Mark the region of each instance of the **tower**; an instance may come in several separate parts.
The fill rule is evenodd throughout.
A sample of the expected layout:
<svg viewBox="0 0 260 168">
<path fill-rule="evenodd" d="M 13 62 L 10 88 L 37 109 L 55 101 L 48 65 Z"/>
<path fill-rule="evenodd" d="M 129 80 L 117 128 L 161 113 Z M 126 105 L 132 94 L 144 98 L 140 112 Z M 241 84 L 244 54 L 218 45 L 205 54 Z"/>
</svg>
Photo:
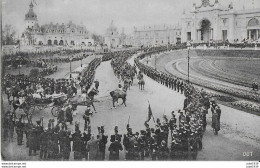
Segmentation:
<svg viewBox="0 0 260 168">
<path fill-rule="evenodd" d="M 38 22 L 37 17 L 38 16 L 34 13 L 33 8 L 34 6 L 32 2 L 31 2 L 29 6 L 29 10 L 27 14 L 25 16 L 25 28 L 29 28 L 32 29 L 34 25 L 34 24 Z"/>
</svg>

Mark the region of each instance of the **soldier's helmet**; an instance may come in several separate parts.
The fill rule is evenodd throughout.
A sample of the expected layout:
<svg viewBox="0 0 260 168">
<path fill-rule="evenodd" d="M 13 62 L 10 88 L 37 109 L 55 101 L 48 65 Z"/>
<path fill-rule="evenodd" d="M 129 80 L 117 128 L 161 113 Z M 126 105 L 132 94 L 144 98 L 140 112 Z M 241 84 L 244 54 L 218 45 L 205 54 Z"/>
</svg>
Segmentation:
<svg viewBox="0 0 260 168">
<path fill-rule="evenodd" d="M 166 146 L 166 141 L 164 139 L 161 143 L 161 146 Z"/>
</svg>

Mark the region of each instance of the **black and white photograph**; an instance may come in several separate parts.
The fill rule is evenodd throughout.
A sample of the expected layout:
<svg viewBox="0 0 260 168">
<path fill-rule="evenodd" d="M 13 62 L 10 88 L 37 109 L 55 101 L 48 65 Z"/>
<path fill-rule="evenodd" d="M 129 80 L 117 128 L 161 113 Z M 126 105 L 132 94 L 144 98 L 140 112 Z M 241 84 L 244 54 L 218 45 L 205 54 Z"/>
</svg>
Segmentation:
<svg viewBox="0 0 260 168">
<path fill-rule="evenodd" d="M 242 161 L 244 168 L 259 168 L 260 155 L 260 0 L 255 0 L 1 0 L 1 39 L 1 162 L 53 161 L 60 162 L 91 161 L 146 161 L 154 162 L 163 161 L 171 162 L 202 161 Z"/>
</svg>

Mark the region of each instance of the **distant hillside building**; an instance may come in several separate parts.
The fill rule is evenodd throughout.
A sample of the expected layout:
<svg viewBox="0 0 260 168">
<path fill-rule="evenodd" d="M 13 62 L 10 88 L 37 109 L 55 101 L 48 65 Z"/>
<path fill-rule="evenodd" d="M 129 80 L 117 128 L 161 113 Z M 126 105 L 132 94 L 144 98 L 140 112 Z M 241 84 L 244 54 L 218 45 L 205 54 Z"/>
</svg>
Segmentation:
<svg viewBox="0 0 260 168">
<path fill-rule="evenodd" d="M 176 44 L 177 42 L 181 42 L 181 27 L 179 26 L 169 26 L 163 25 L 165 26 L 151 26 L 145 27 L 142 29 L 140 29 L 134 28 L 134 36 L 133 38 L 135 47 L 136 46 L 155 46 L 171 44 Z"/>
<path fill-rule="evenodd" d="M 104 36 L 104 42 L 108 47 L 109 48 L 114 48 L 119 47 L 120 43 L 120 37 L 117 27 L 115 26 L 113 21 L 112 21 L 109 27 L 108 27 Z"/>
<path fill-rule="evenodd" d="M 222 41 L 228 40 L 229 42 L 233 42 L 238 40 L 241 41 L 244 39 L 255 40 L 260 38 L 260 8 L 256 9 L 244 10 L 239 10 L 237 11 L 233 9 L 233 4 L 231 3 L 227 8 L 221 5 L 218 0 L 211 4 L 209 0 L 201 0 L 202 4 L 198 7 L 194 2 L 192 11 L 189 13 L 183 13 L 182 22 L 182 42 L 192 41 L 195 42 L 207 42 L 211 40 Z"/>
<path fill-rule="evenodd" d="M 94 44 L 94 40 L 90 38 L 89 32 L 87 30 L 85 26 L 81 25 L 79 25 L 73 24 L 71 20 L 68 24 L 61 23 L 63 24 L 54 24 L 51 22 L 50 24 L 46 24 L 41 26 L 38 23 L 38 19 L 36 14 L 34 13 L 33 8 L 34 7 L 32 3 L 29 6 L 29 10 L 27 14 L 25 16 L 25 30 L 22 36 L 21 40 L 21 44 L 24 45 L 52 45 L 69 46 L 92 45 Z"/>
</svg>

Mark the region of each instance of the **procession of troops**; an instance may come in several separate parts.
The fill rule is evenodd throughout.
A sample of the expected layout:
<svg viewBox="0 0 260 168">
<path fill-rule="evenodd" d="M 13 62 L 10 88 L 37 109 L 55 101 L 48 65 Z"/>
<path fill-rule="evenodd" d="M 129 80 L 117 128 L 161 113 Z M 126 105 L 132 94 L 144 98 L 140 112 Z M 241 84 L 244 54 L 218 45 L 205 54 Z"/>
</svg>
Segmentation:
<svg viewBox="0 0 260 168">
<path fill-rule="evenodd" d="M 29 116 L 27 122 L 23 121 L 26 117 L 23 115 L 17 118 L 15 108 L 13 111 L 7 110 L 4 116 L 3 126 L 4 130 L 4 141 L 11 143 L 14 139 L 14 133 L 16 132 L 17 145 L 26 145 L 28 148 L 28 156 L 35 155 L 39 152 L 39 158 L 43 160 L 69 160 L 71 152 L 74 152 L 74 160 L 119 160 L 119 153 L 124 151 L 124 160 L 196 160 L 198 151 L 203 147 L 202 140 L 207 124 L 207 115 L 210 110 L 212 114 L 212 127 L 216 136 L 220 128 L 220 121 L 221 109 L 214 100 L 209 98 L 204 90 L 195 89 L 191 83 L 159 71 L 142 63 L 142 59 L 149 55 L 164 51 L 162 48 L 158 48 L 153 51 L 144 53 L 137 57 L 133 66 L 127 63 L 127 59 L 136 54 L 136 51 L 122 51 L 110 53 L 103 56 L 102 61 L 106 61 L 111 60 L 111 65 L 115 74 L 119 80 L 118 88 L 124 92 L 128 91 L 136 75 L 142 81 L 145 75 L 165 86 L 178 92 L 186 97 L 183 103 L 183 109 L 170 112 L 171 118 L 169 118 L 165 115 L 155 120 L 152 114 L 152 110 L 149 103 L 147 121 L 139 121 L 144 123 L 144 128 L 136 132 L 133 131 L 130 124 L 126 122 L 124 134 L 118 131 L 118 126 L 115 125 L 113 135 L 106 135 L 105 130 L 105 126 L 98 127 L 98 136 L 92 133 L 94 128 L 91 127 L 91 118 L 92 114 L 89 106 L 87 106 L 85 113 L 82 117 L 85 121 L 84 130 L 79 130 L 79 123 L 75 121 L 75 130 L 68 129 L 67 121 L 59 118 L 55 119 L 49 119 L 47 129 L 43 125 L 44 121 L 42 117 L 33 124 L 32 119 L 33 115 Z M 60 83 L 51 78 L 40 78 L 32 79 L 25 75 L 6 75 L 4 79 L 5 83 L 4 86 L 10 105 L 19 106 L 18 97 L 26 97 L 38 90 L 43 90 L 40 94 L 42 98 L 47 94 L 52 94 L 62 92 L 65 94 L 77 94 L 77 89 L 73 80 L 66 80 Z M 94 80 L 95 70 L 97 66 L 101 63 L 101 59 L 94 59 L 88 68 L 84 70 L 78 80 L 82 93 L 87 93 L 93 81 L 97 91 L 100 83 Z M 151 118 L 156 126 L 153 129 L 149 124 Z M 68 122 L 72 123 L 73 117 L 71 112 L 70 114 L 71 120 Z M 106 159 L 106 152 L 110 154 Z M 141 71 L 137 72 L 138 68 Z M 69 101 L 64 104 L 69 104 Z"/>
</svg>

